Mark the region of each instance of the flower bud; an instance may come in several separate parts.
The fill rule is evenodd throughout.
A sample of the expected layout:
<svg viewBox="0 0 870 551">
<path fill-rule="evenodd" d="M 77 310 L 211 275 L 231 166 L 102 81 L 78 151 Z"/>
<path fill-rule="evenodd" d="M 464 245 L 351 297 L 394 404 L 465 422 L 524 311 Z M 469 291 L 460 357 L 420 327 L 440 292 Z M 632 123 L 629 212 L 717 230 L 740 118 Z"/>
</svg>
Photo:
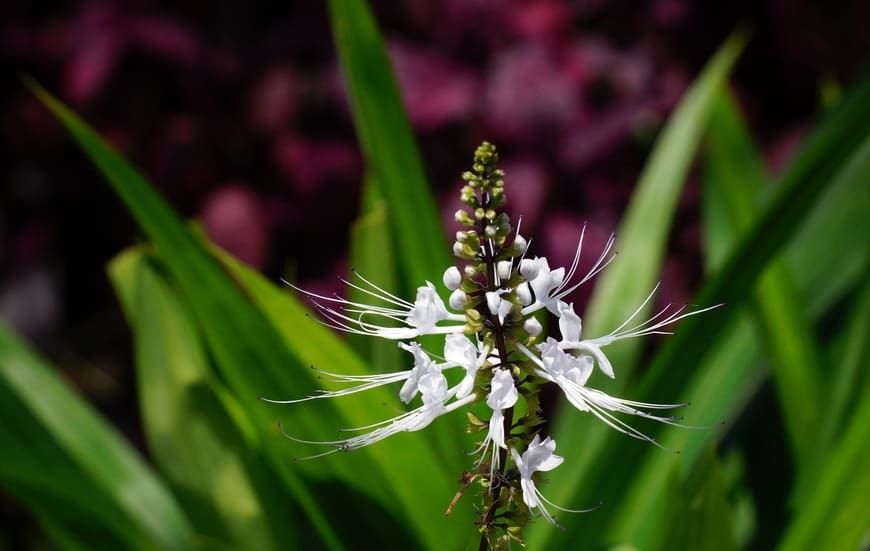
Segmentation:
<svg viewBox="0 0 870 551">
<path fill-rule="evenodd" d="M 459 242 L 455 242 L 453 246 L 453 251 L 455 256 L 465 259 L 473 259 L 475 256 L 477 251 L 473 248 L 468 245 Z"/>
<path fill-rule="evenodd" d="M 527 245 L 526 239 L 522 235 L 517 234 L 512 244 L 512 248 L 515 254 L 521 254 L 525 249 Z"/>
<path fill-rule="evenodd" d="M 457 242 L 464 243 L 468 240 L 468 233 L 465 231 L 457 231 L 455 234 L 455 239 Z"/>
<path fill-rule="evenodd" d="M 503 281 L 510 279 L 512 266 L 512 262 L 508 260 L 499 261 L 496 265 L 496 270 L 499 278 Z"/>
<path fill-rule="evenodd" d="M 524 282 L 517 286 L 516 291 L 517 297 L 523 306 L 529 306 L 532 302 L 532 296 L 530 288 L 528 282 Z"/>
<path fill-rule="evenodd" d="M 459 270 L 456 266 L 451 266 L 445 270 L 442 279 L 445 287 L 451 290 L 456 290 L 460 285 L 462 281 L 462 276 Z"/>
<path fill-rule="evenodd" d="M 474 217 L 478 220 L 482 220 L 487 212 L 482 208 L 478 207 L 474 212 Z"/>
<path fill-rule="evenodd" d="M 522 276 L 527 280 L 531 280 L 537 277 L 539 269 L 537 262 L 531 259 L 526 258 L 521 261 L 519 270 Z"/>
<path fill-rule="evenodd" d="M 472 279 L 477 276 L 479 272 L 477 268 L 473 264 L 469 264 L 464 267 L 464 273 L 467 278 Z"/>
<path fill-rule="evenodd" d="M 493 238 L 497 235 L 498 231 L 496 227 L 492 225 L 487 225 L 484 231 L 484 233 L 486 237 L 491 239 Z"/>
<path fill-rule="evenodd" d="M 465 293 L 460 289 L 455 289 L 451 294 L 448 299 L 448 303 L 451 308 L 455 310 L 463 310 L 467 303 L 467 297 Z"/>
<path fill-rule="evenodd" d="M 541 324 L 537 319 L 533 317 L 529 317 L 523 324 L 523 328 L 530 336 L 535 337 L 541 334 L 543 329 Z"/>
<path fill-rule="evenodd" d="M 465 225 L 473 225 L 474 221 L 471 217 L 468 212 L 462 209 L 460 209 L 455 212 L 454 219 L 458 222 Z"/>
</svg>

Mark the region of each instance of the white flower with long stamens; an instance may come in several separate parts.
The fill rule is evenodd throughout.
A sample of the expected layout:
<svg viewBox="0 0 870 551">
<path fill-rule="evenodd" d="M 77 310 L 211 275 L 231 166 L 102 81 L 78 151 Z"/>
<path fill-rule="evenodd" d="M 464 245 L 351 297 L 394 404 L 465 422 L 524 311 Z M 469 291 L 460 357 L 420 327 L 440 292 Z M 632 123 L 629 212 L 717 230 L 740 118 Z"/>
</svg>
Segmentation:
<svg viewBox="0 0 870 551">
<path fill-rule="evenodd" d="M 472 169 L 461 176 L 466 183 L 459 197 L 467 207 L 459 210 L 454 217 L 464 228 L 457 232 L 453 251 L 462 263 L 445 269 L 440 280 L 451 293 L 446 305 L 430 281 L 417 289 L 413 303 L 390 293 L 353 271 L 352 281 L 342 280 L 359 295 L 372 297 L 374 305 L 296 289 L 309 297 L 322 317 L 320 322 L 339 331 L 405 341 L 424 335 L 444 335 L 443 358 L 425 351 L 416 341 L 398 344 L 415 358 L 411 368 L 400 372 L 368 375 L 344 375 L 318 370 L 321 379 L 347 384 L 345 389 L 316 391 L 312 396 L 283 403 L 345 396 L 400 382 L 399 399 L 408 405 L 420 397 L 422 404 L 393 418 L 351 430 L 356 436 L 322 442 L 293 439 L 300 442 L 330 446 L 329 450 L 309 458 L 365 447 L 402 432 L 419 431 L 447 413 L 485 400 L 491 413 L 488 422 L 469 412 L 469 431 L 487 431 L 476 451 L 475 468 L 463 474 L 462 486 L 447 510 L 447 515 L 468 486 L 479 483 L 488 487 L 479 510 L 480 548 L 502 548 L 514 541 L 522 543 L 523 519 L 536 511 L 550 523 L 557 524 L 551 511 L 584 512 L 565 509 L 547 500 L 536 487 L 535 473 L 549 471 L 561 464 L 553 439 L 543 439 L 531 430 L 545 422 L 539 407 L 539 394 L 548 383 L 557 385 L 577 410 L 590 413 L 616 431 L 659 445 L 655 440 L 620 419 L 624 414 L 682 426 L 662 411 L 685 405 L 644 403 L 617 398 L 587 386 L 596 368 L 612 379 L 615 371 L 603 348 L 622 339 L 668 333 L 666 326 L 711 308 L 690 311 L 669 305 L 644 321 L 643 314 L 659 287 L 618 327 L 606 335 L 593 338 L 584 337 L 582 321 L 566 298 L 614 260 L 612 234 L 590 269 L 579 272 L 586 227 L 582 228 L 571 265 L 552 269 L 546 257 L 526 258 L 531 241 L 522 237 L 505 210 L 504 172 L 497 167 L 498 156 L 492 144 L 484 143 L 476 150 Z M 560 338 L 543 338 L 544 313 L 557 315 Z M 465 375 L 451 388 L 444 373 L 462 367 Z"/>
<path fill-rule="evenodd" d="M 483 441 L 474 453 L 480 455 L 478 465 L 483 462 L 491 447 L 490 478 L 500 466 L 500 454 L 499 449 L 507 449 L 504 428 L 504 410 L 512 407 L 516 404 L 518 397 L 518 392 L 514 383 L 514 379 L 509 370 L 505 369 L 496 369 L 491 382 L 491 390 L 485 401 L 492 411 L 487 434 Z"/>
<path fill-rule="evenodd" d="M 611 412 L 625 413 L 677 426 L 685 426 L 676 422 L 678 418 L 660 416 L 644 411 L 640 408 L 659 410 L 682 407 L 687 404 L 660 404 L 639 402 L 617 398 L 598 390 L 589 388 L 585 386 L 592 371 L 592 358 L 587 355 L 576 357 L 562 349 L 560 343 L 554 339 L 550 338 L 538 347 L 541 352 L 540 358 L 522 344 L 517 347 L 539 367 L 535 370 L 535 374 L 546 380 L 555 383 L 563 392 L 570 403 L 580 411 L 590 412 L 613 429 L 628 435 L 654 444 L 662 448 L 655 439 L 643 433 L 614 416 Z"/>
<path fill-rule="evenodd" d="M 408 344 L 402 343 L 397 344 L 400 348 L 414 355 L 414 364 L 411 369 L 392 373 L 363 375 L 343 375 L 319 369 L 315 369 L 321 377 L 334 382 L 355 383 L 355 386 L 337 390 L 317 390 L 313 395 L 298 399 L 286 400 L 261 399 L 270 403 L 287 404 L 297 403 L 316 399 L 333 398 L 354 394 L 382 386 L 404 381 L 399 393 L 400 399 L 407 404 L 417 395 L 419 382 L 422 376 L 431 371 L 435 371 L 452 366 L 446 364 L 440 365 L 434 363 L 418 343 L 413 342 Z"/>
<path fill-rule="evenodd" d="M 557 314 L 559 318 L 559 326 L 562 337 L 560 347 L 566 350 L 575 350 L 586 353 L 592 356 L 603 373 L 614 379 L 613 366 L 600 348 L 621 340 L 655 334 L 673 334 L 663 328 L 687 317 L 702 313 L 721 306 L 717 305 L 698 310 L 686 311 L 686 305 L 675 308 L 673 304 L 668 304 L 652 317 L 627 329 L 626 328 L 640 313 L 653 297 L 660 287 L 659 282 L 639 307 L 618 327 L 610 333 L 601 337 L 589 339 L 581 339 L 581 318 L 573 311 L 573 304 L 567 304 L 560 301 L 557 305 Z"/>
<path fill-rule="evenodd" d="M 486 363 L 490 350 L 487 345 L 479 349 L 465 336 L 461 334 L 449 334 L 445 340 L 444 353 L 445 367 L 451 367 L 455 366 L 462 367 L 466 370 L 466 375 L 455 388 L 455 395 L 457 399 L 462 399 L 469 395 L 473 389 L 478 370 Z"/>
<path fill-rule="evenodd" d="M 491 390 L 486 402 L 493 412 L 489 424 L 487 439 L 492 441 L 495 446 L 506 450 L 504 428 L 504 410 L 514 406 L 518 398 L 518 393 L 514 383 L 514 379 L 509 370 L 505 369 L 497 369 L 494 374 L 491 383 Z"/>
<path fill-rule="evenodd" d="M 534 302 L 522 309 L 522 314 L 526 315 L 545 308 L 555 315 L 559 315 L 558 308 L 559 302 L 569 295 L 604 269 L 616 256 L 610 254 L 615 242 L 615 234 L 611 235 L 598 259 L 585 275 L 576 282 L 572 282 L 579 266 L 585 231 L 585 224 L 580 235 L 577 248 L 571 265 L 566 274 L 565 267 L 551 270 L 547 259 L 536 257 L 532 260 L 534 265 L 527 264 L 524 271 L 530 275 L 534 274 L 533 278 L 528 281 L 534 293 Z"/>
<path fill-rule="evenodd" d="M 428 334 L 449 334 L 463 331 L 465 316 L 449 312 L 432 283 L 427 281 L 425 286 L 421 286 L 417 290 L 415 301 L 411 303 L 388 292 L 353 271 L 354 275 L 360 280 L 359 284 L 342 279 L 348 286 L 390 305 L 386 306 L 371 305 L 348 300 L 335 296 L 331 297 L 310 292 L 285 281 L 287 285 L 309 297 L 315 307 L 325 319 L 322 323 L 334 329 L 350 333 L 376 336 L 388 339 L 397 340 L 409 339 Z M 379 324 L 366 320 L 378 318 L 390 320 L 405 327 L 399 327 Z M 442 321 L 463 322 L 459 324 L 439 325 Z M 333 308 L 330 304 L 338 305 Z"/>
<path fill-rule="evenodd" d="M 300 443 L 333 446 L 332 450 L 300 459 L 311 459 L 337 452 L 354 450 L 374 444 L 401 432 L 411 432 L 421 430 L 433 422 L 436 418 L 469 404 L 477 399 L 476 395 L 472 394 L 460 400 L 456 400 L 449 404 L 445 404 L 454 394 L 448 387 L 447 378 L 435 367 L 434 367 L 419 378 L 417 389 L 422 398 L 423 405 L 396 417 L 367 426 L 343 430 L 347 432 L 375 429 L 365 434 L 351 438 L 329 441 L 313 441 L 300 439 L 285 433 L 288 438 Z"/>
<path fill-rule="evenodd" d="M 546 509 L 545 504 L 565 512 L 578 513 L 591 511 L 593 509 L 574 510 L 563 508 L 549 501 L 537 488 L 532 476 L 537 472 L 551 471 L 563 463 L 564 458 L 555 454 L 556 442 L 549 437 L 541 441 L 537 433 L 521 456 L 515 448 L 511 448 L 511 455 L 519 471 L 523 501 L 530 510 L 538 509 L 543 517 L 552 524 L 558 526 L 553 515 Z"/>
</svg>

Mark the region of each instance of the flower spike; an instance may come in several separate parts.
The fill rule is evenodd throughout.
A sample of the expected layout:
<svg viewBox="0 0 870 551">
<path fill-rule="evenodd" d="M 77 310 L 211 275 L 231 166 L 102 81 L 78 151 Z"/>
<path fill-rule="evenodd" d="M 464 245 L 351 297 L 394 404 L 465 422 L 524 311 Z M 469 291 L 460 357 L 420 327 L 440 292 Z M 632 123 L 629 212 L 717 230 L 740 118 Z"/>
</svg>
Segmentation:
<svg viewBox="0 0 870 551">
<path fill-rule="evenodd" d="M 446 267 L 441 276 L 447 303 L 429 280 L 416 289 L 413 302 L 384 289 L 355 271 L 343 283 L 360 295 L 372 298 L 373 304 L 310 292 L 288 283 L 290 287 L 309 298 L 320 317 L 319 322 L 338 331 L 399 341 L 398 346 L 414 359 L 410 368 L 398 372 L 348 375 L 315 368 L 319 380 L 343 385 L 335 390 L 321 389 L 302 399 L 265 401 L 286 404 L 357 395 L 372 389 L 397 384 L 397 405 L 408 406 L 393 418 L 339 432 L 348 437 L 324 441 L 304 440 L 285 433 L 288 439 L 304 444 L 328 446 L 327 450 L 301 459 L 311 459 L 367 447 L 399 433 L 421 431 L 441 416 L 467 407 L 468 432 L 481 434 L 474 452 L 474 467 L 462 475 L 462 486 L 448 508 L 448 513 L 473 481 L 484 486 L 476 525 L 481 533 L 481 548 L 509 548 L 512 542 L 523 544 L 522 529 L 528 519 L 538 516 L 557 527 L 555 512 L 585 513 L 594 509 L 566 509 L 547 499 L 539 489 L 539 473 L 557 469 L 565 460 L 555 453 L 556 441 L 538 434 L 543 419 L 539 399 L 544 386 L 555 385 L 575 409 L 619 432 L 662 448 L 660 442 L 623 420 L 626 415 L 691 429 L 668 411 L 687 405 L 678 403 L 647 403 L 612 396 L 595 388 L 596 367 L 606 377 L 615 378 L 615 370 L 604 348 L 623 339 L 670 333 L 674 323 L 717 307 L 692 308 L 667 304 L 650 317 L 645 315 L 661 285 L 656 286 L 626 320 L 604 336 L 585 336 L 581 317 L 567 300 L 578 287 L 590 281 L 614 260 L 615 235 L 611 235 L 589 270 L 580 271 L 587 226 L 580 228 L 576 250 L 569 266 L 551 266 L 548 258 L 528 255 L 533 240 L 524 238 L 503 208 L 506 202 L 504 172 L 498 168 L 498 152 L 486 141 L 476 149 L 471 169 L 462 174 L 461 200 L 465 206 L 454 215 L 461 228 L 452 247 L 459 264 Z M 443 335 L 443 357 L 425 349 L 416 339 L 428 335 Z M 544 334 L 543 316 L 555 316 L 559 339 Z"/>
</svg>

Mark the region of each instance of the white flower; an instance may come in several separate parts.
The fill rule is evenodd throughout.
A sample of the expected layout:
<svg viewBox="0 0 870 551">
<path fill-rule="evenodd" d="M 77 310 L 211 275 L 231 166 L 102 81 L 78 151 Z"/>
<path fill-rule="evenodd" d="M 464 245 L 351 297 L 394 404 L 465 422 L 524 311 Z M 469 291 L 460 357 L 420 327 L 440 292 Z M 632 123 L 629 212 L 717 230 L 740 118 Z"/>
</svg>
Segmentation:
<svg viewBox="0 0 870 551">
<path fill-rule="evenodd" d="M 499 448 L 506 449 L 504 425 L 504 409 L 512 407 L 516 404 L 518 397 L 518 392 L 515 386 L 513 377 L 508 369 L 497 369 L 491 381 L 491 389 L 486 401 L 492 412 L 486 437 L 474 453 L 480 455 L 478 466 L 484 459 L 492 444 L 490 470 L 491 480 L 500 465 L 500 455 Z"/>
<path fill-rule="evenodd" d="M 575 356 L 563 350 L 559 342 L 551 338 L 538 346 L 541 352 L 540 358 L 521 343 L 517 347 L 539 367 L 534 372 L 539 376 L 558 385 L 570 403 L 580 411 L 590 412 L 613 429 L 661 447 L 656 440 L 615 417 L 611 412 L 625 413 L 677 426 L 683 426 L 676 422 L 677 417 L 663 417 L 646 412 L 638 408 L 655 409 L 671 409 L 681 407 L 686 404 L 659 404 L 631 401 L 613 397 L 603 392 L 585 386 L 592 371 L 592 358 L 587 355 Z"/>
<path fill-rule="evenodd" d="M 285 281 L 287 285 L 311 298 L 313 304 L 326 320 L 322 323 L 334 329 L 355 334 L 371 335 L 394 340 L 409 339 L 428 334 L 446 334 L 464 331 L 465 315 L 449 312 L 430 281 L 417 289 L 415 302 L 411 303 L 392 294 L 369 281 L 355 271 L 352 272 L 360 281 L 359 285 L 342 279 L 348 286 L 369 295 L 390 306 L 369 305 L 343 299 L 337 296 L 329 297 L 307 291 Z M 393 321 L 392 325 L 382 325 L 368 320 L 373 318 Z M 458 324 L 438 325 L 441 321 L 462 322 Z M 337 304 L 337 309 L 326 304 Z M 396 328 L 395 323 L 403 325 Z"/>
<path fill-rule="evenodd" d="M 635 310 L 631 316 L 612 332 L 602 337 L 587 339 L 581 339 L 581 318 L 573 311 L 573 304 L 567 304 L 559 300 L 556 307 L 559 318 L 559 326 L 562 337 L 560 347 L 566 350 L 574 350 L 586 353 L 592 356 L 602 372 L 610 378 L 614 378 L 613 366 L 600 348 L 621 340 L 653 334 L 673 334 L 663 328 L 684 318 L 711 310 L 722 305 L 716 305 L 703 309 L 686 312 L 686 305 L 674 309 L 674 305 L 669 304 L 652 317 L 629 328 L 625 329 L 639 314 L 652 298 L 661 285 L 657 284 L 641 305 Z"/>
<path fill-rule="evenodd" d="M 400 400 L 407 405 L 417 395 L 419 388 L 419 383 L 423 376 L 433 371 L 440 374 L 440 370 L 423 350 L 419 344 L 413 342 L 409 344 L 399 343 L 399 347 L 406 351 L 410 352 L 414 357 L 414 366 L 407 372 L 408 376 L 399 392 Z"/>
<path fill-rule="evenodd" d="M 313 441 L 300 439 L 284 433 L 290 439 L 300 443 L 332 446 L 332 449 L 322 453 L 299 459 L 311 459 L 342 451 L 348 451 L 361 448 L 381 441 L 398 433 L 417 431 L 426 427 L 438 417 L 451 412 L 476 400 L 477 396 L 472 394 L 460 400 L 456 400 L 448 405 L 446 403 L 453 395 L 443 374 L 437 369 L 430 369 L 418 379 L 415 395 L 418 391 L 422 398 L 423 405 L 415 409 L 388 420 L 362 427 L 345 430 L 353 432 L 372 428 L 371 432 L 350 438 L 330 441 Z"/>
<path fill-rule="evenodd" d="M 400 348 L 412 354 L 414 358 L 414 364 L 411 369 L 397 372 L 383 374 L 349 375 L 339 374 L 314 368 L 322 377 L 333 382 L 356 383 L 355 386 L 333 391 L 318 390 L 312 395 L 301 399 L 285 400 L 260 399 L 272 403 L 287 404 L 303 402 L 315 399 L 332 398 L 349 395 L 394 383 L 404 381 L 399 393 L 400 400 L 407 404 L 417 395 L 419 382 L 422 377 L 430 371 L 440 372 L 444 368 L 454 367 L 449 364 L 438 365 L 434 363 L 418 343 L 413 342 L 408 344 L 398 343 Z"/>
<path fill-rule="evenodd" d="M 534 473 L 550 471 L 562 464 L 564 458 L 555 454 L 556 442 L 549 437 L 541 441 L 539 435 L 536 434 L 525 452 L 521 456 L 515 448 L 511 448 L 511 455 L 519 471 L 523 500 L 530 510 L 538 509 L 543 517 L 550 523 L 558 526 L 554 518 L 546 508 L 545 503 L 561 511 L 579 513 L 591 510 L 574 510 L 566 509 L 556 505 L 543 496 L 537 488 L 533 479 Z"/>
<path fill-rule="evenodd" d="M 586 274 L 575 283 L 571 283 L 578 269 L 585 232 L 585 224 L 580 235 L 578 245 L 570 269 L 566 272 L 564 267 L 551 270 L 547 259 L 543 257 L 536 257 L 531 261 L 534 265 L 526 263 L 525 270 L 522 263 L 529 259 L 524 259 L 520 266 L 521 271 L 535 276 L 528 279 L 535 296 L 535 301 L 522 309 L 523 316 L 546 307 L 553 315 L 559 315 L 557 307 L 559 302 L 606 267 L 616 256 L 610 255 L 615 239 L 615 235 L 611 235 L 598 259 Z"/>
<path fill-rule="evenodd" d="M 518 393 L 514 383 L 513 377 L 508 369 L 497 369 L 494 374 L 491 383 L 491 391 L 487 398 L 486 403 L 493 410 L 489 425 L 489 430 L 487 438 L 491 440 L 495 445 L 506 450 L 504 428 L 504 417 L 503 410 L 514 406 L 518 398 Z"/>
<path fill-rule="evenodd" d="M 451 334 L 446 337 L 444 348 L 445 367 L 460 366 L 466 369 L 466 375 L 455 388 L 456 399 L 462 399 L 469 395 L 473 389 L 476 376 L 479 369 L 486 363 L 490 348 L 484 346 L 480 350 L 465 336 L 461 334 Z"/>
</svg>

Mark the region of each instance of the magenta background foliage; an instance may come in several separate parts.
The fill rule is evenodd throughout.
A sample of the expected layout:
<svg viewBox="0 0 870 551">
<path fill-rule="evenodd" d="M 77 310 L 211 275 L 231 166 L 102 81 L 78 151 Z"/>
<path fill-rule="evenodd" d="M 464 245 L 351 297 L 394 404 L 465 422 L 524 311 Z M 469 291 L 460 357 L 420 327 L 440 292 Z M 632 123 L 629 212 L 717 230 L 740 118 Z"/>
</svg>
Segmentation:
<svg viewBox="0 0 870 551">
<path fill-rule="evenodd" d="M 30 74 L 69 103 L 140 167 L 184 216 L 199 217 L 211 238 L 273 278 L 289 272 L 316 288 L 330 287 L 345 267 L 349 225 L 358 211 L 362 167 L 331 40 L 324 2 L 250 3 L 190 0 L 176 2 L 87 0 L 83 2 L 7 2 L 0 10 L 0 52 L 6 68 L 0 87 L 3 153 L 0 216 L 0 317 L 41 347 L 89 397 L 136 442 L 141 442 L 129 360 L 128 335 L 102 269 L 107 260 L 138 237 L 130 218 L 60 128 L 15 79 L 17 73 Z M 461 173 L 480 139 L 492 140 L 501 150 L 513 215 L 523 215 L 524 234 L 536 236 L 537 250 L 564 264 L 573 254 L 578 227 L 587 221 L 590 246 L 598 249 L 616 227 L 660 125 L 706 60 L 740 21 L 751 24 L 754 36 L 732 79 L 773 171 L 781 169 L 819 108 L 821 83 L 846 80 L 858 71 L 869 45 L 870 3 L 854 1 L 823 7 L 807 0 L 692 2 L 685 0 L 413 0 L 406 2 L 375 1 L 373 7 L 386 36 L 403 96 L 449 231 Z M 691 178 L 680 205 L 664 271 L 667 284 L 662 300 L 688 300 L 700 278 L 697 183 Z M 24 517 L 17 506 L 0 499 L 3 532 Z M 10 532 L 15 543 L 29 534 L 26 521 Z"/>
</svg>

